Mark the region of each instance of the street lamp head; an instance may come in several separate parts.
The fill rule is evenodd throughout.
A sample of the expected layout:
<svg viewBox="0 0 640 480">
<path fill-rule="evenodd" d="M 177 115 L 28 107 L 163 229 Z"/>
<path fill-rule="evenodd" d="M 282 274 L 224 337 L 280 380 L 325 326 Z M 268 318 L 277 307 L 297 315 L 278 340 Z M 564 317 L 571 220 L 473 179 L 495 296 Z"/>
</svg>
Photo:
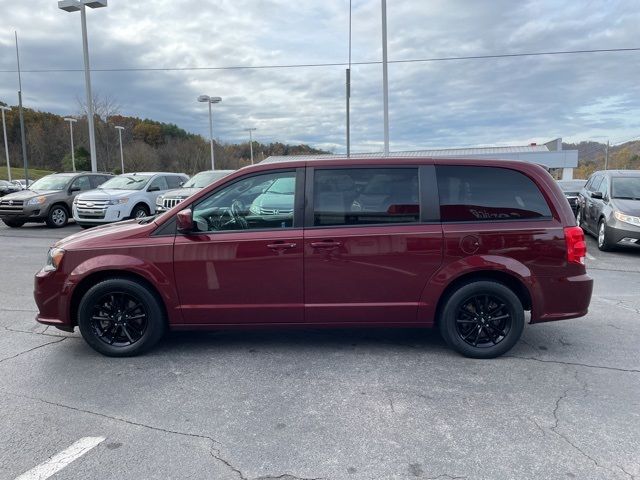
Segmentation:
<svg viewBox="0 0 640 480">
<path fill-rule="evenodd" d="M 82 3 L 87 6 L 91 8 L 98 8 L 107 7 L 107 0 L 82 0 Z"/>
<path fill-rule="evenodd" d="M 248 131 L 254 131 L 257 129 L 254 127 L 250 127 L 252 128 L 246 128 L 243 130 Z"/>
<path fill-rule="evenodd" d="M 5 106 L 1 106 L 0 104 L 0 110 L 3 111 L 10 111 L 11 109 L 11 107 Z"/>
<path fill-rule="evenodd" d="M 64 118 L 64 121 L 71 122 L 75 122 L 73 123 L 77 122 L 77 119 L 73 118 Z"/>
<path fill-rule="evenodd" d="M 69 12 L 73 12 L 81 10 L 82 4 L 77 0 L 62 0 L 58 2 L 58 8 L 65 11 Z"/>
<path fill-rule="evenodd" d="M 200 95 L 197 99 L 199 102 L 210 103 L 214 104 L 219 103 L 222 101 L 222 97 L 212 97 L 208 95 Z"/>
<path fill-rule="evenodd" d="M 123 130 L 126 128 L 122 126 L 115 126 L 114 128 L 118 130 Z"/>
</svg>

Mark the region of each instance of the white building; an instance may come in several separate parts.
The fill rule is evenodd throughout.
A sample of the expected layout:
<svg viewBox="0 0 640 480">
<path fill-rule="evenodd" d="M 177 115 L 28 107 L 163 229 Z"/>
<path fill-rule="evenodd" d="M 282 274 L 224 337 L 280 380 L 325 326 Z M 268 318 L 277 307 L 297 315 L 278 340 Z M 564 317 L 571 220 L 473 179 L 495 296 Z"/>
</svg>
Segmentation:
<svg viewBox="0 0 640 480">
<path fill-rule="evenodd" d="M 391 152 L 389 156 L 398 157 L 445 157 L 468 158 L 482 158 L 504 160 L 516 160 L 539 164 L 549 169 L 562 169 L 562 180 L 573 179 L 573 171 L 578 165 L 578 150 L 562 150 L 562 139 L 558 138 L 542 145 L 533 144 L 525 146 L 512 146 L 444 149 L 396 152 Z M 270 156 L 264 162 L 272 162 L 301 159 L 324 159 L 345 158 L 345 154 L 328 154 L 320 155 Z M 365 154 L 352 154 L 351 157 L 368 158 L 383 157 L 382 153 L 369 153 Z"/>
</svg>

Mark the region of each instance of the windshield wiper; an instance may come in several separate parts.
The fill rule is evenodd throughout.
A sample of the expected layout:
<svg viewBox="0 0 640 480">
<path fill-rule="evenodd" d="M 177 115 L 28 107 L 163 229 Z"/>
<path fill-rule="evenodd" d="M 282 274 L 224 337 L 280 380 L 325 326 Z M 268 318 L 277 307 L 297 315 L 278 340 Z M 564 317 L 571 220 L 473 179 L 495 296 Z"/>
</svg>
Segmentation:
<svg viewBox="0 0 640 480">
<path fill-rule="evenodd" d="M 619 199 L 636 200 L 640 200 L 640 197 L 622 196 L 615 196 L 614 199 Z"/>
</svg>

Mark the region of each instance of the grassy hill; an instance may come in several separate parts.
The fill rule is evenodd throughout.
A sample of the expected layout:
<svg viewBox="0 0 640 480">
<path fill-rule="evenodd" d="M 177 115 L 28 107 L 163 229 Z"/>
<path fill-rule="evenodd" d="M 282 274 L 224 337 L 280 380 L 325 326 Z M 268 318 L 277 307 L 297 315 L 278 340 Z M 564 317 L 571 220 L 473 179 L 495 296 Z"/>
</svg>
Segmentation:
<svg viewBox="0 0 640 480">
<path fill-rule="evenodd" d="M 48 170 L 34 169 L 29 169 L 29 179 L 32 180 L 38 179 L 54 172 Z M 12 167 L 11 170 L 12 175 L 12 179 L 24 179 L 24 169 L 20 168 Z M 0 179 L 4 180 L 8 180 L 7 169 L 6 165 L 5 166 L 0 167 Z"/>
</svg>

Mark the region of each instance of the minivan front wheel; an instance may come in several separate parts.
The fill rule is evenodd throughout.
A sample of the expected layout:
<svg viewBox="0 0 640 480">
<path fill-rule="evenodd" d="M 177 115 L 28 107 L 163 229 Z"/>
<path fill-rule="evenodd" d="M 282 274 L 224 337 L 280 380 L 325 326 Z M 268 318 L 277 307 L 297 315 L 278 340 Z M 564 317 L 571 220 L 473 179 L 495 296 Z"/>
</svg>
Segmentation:
<svg viewBox="0 0 640 480">
<path fill-rule="evenodd" d="M 494 358 L 503 354 L 510 350 L 520 338 L 524 327 L 524 309 L 520 300 L 514 292 L 503 284 L 486 280 L 465 284 L 451 294 L 447 299 L 441 311 L 439 322 L 440 332 L 449 346 L 465 356 L 473 358 Z"/>
<path fill-rule="evenodd" d="M 103 281 L 90 288 L 82 298 L 78 310 L 78 326 L 85 341 L 95 350 L 107 356 L 119 357 L 136 355 L 150 348 L 159 341 L 165 330 L 164 312 L 156 295 L 140 283 L 129 279 L 115 278 Z"/>
<path fill-rule="evenodd" d="M 613 249 L 613 245 L 609 241 L 607 229 L 605 220 L 601 219 L 598 225 L 598 233 L 597 242 L 599 250 L 604 251 L 609 251 Z"/>
</svg>

